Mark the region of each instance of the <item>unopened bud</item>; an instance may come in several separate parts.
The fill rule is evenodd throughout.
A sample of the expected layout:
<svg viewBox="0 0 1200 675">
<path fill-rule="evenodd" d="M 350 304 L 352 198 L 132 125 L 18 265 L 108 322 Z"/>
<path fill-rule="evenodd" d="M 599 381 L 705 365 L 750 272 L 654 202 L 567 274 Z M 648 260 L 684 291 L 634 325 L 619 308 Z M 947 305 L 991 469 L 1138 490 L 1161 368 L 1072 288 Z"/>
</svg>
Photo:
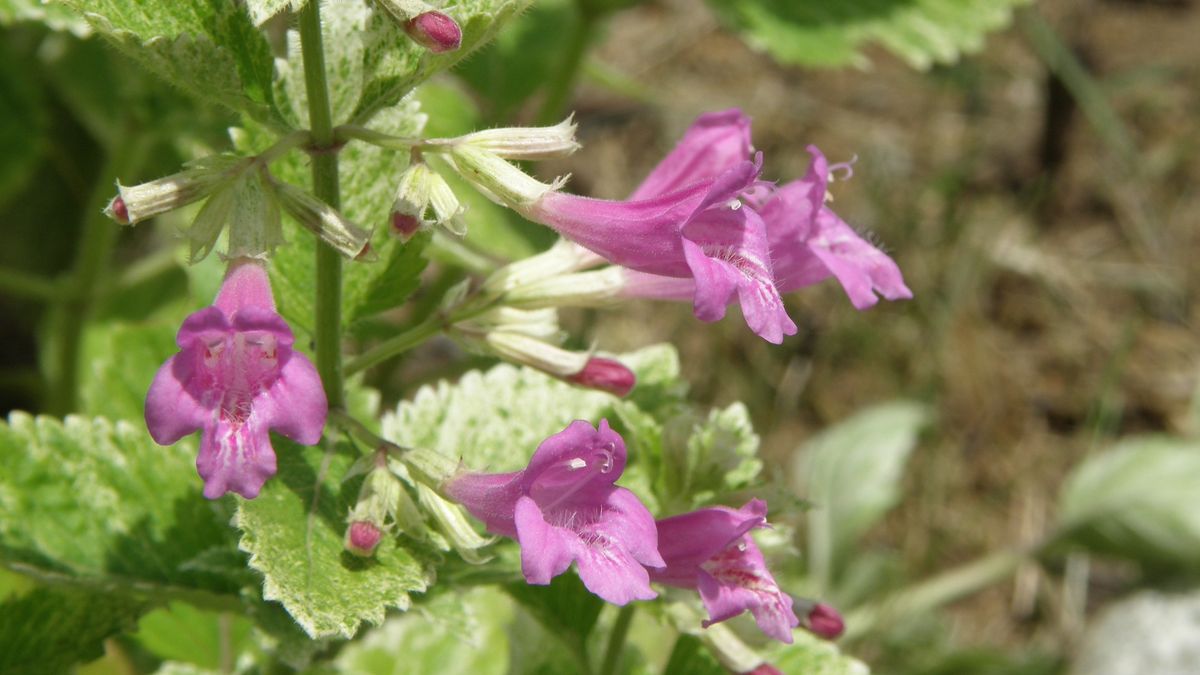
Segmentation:
<svg viewBox="0 0 1200 675">
<path fill-rule="evenodd" d="M 345 549 L 353 554 L 364 557 L 372 556 L 382 537 L 382 531 L 372 523 L 364 521 L 357 521 L 351 523 L 346 532 L 345 539 Z"/>
<path fill-rule="evenodd" d="M 601 307 L 621 302 L 627 282 L 626 269 L 616 266 L 611 266 L 601 270 L 556 276 L 538 280 L 528 284 L 513 287 L 504 294 L 504 302 L 512 306 L 529 309 L 566 306 L 581 307 Z"/>
<path fill-rule="evenodd" d="M 561 177 L 551 184 L 544 183 L 530 176 L 514 165 L 494 153 L 472 145 L 457 144 L 452 147 L 448 157 L 455 170 L 478 190 L 494 202 L 520 211 L 536 203 L 547 193 L 559 189 L 567 180 Z"/>
<path fill-rule="evenodd" d="M 112 218 L 121 224 L 130 224 L 129 215 L 128 210 L 122 197 L 116 196 L 110 203 L 107 210 Z"/>
<path fill-rule="evenodd" d="M 446 14 L 439 11 L 428 11 L 414 17 L 405 23 L 405 31 L 414 41 L 435 53 L 440 53 L 457 50 L 461 46 L 462 36 L 461 29 L 455 20 Z"/>
<path fill-rule="evenodd" d="M 636 375 L 628 368 L 616 360 L 600 357 L 592 357 L 587 362 L 583 369 L 577 373 L 566 377 L 566 381 L 585 387 L 606 391 L 619 397 L 623 397 L 629 394 L 636 384 Z"/>
<path fill-rule="evenodd" d="M 441 53 L 458 49 L 461 45 L 462 33 L 460 26 L 451 17 L 435 8 L 423 0 L 375 0 L 376 4 L 391 18 L 404 29 L 413 40 L 435 53 Z"/>
<path fill-rule="evenodd" d="M 845 626 L 843 618 L 837 610 L 828 604 L 802 598 L 795 598 L 794 608 L 801 619 L 800 625 L 815 635 L 827 640 L 833 640 L 837 638 L 844 632 Z"/>
<path fill-rule="evenodd" d="M 569 240 L 560 238 L 553 246 L 541 253 L 509 264 L 495 271 L 483 284 L 485 291 L 493 293 L 502 293 L 534 284 L 542 280 L 567 274 L 601 264 L 605 259 Z"/>
<path fill-rule="evenodd" d="M 508 361 L 531 367 L 560 379 L 565 379 L 583 370 L 589 359 L 589 354 L 565 350 L 536 337 L 510 330 L 494 330 L 485 335 L 485 342 L 490 351 Z"/>
<path fill-rule="evenodd" d="M 533 160 L 560 157 L 572 154 L 581 147 L 575 138 L 576 125 L 570 117 L 557 125 L 542 127 L 519 127 L 490 129 L 471 133 L 454 139 L 447 139 L 445 143 L 455 145 L 469 145 L 492 153 L 501 158 L 512 160 Z"/>
<path fill-rule="evenodd" d="M 459 236 L 465 235 L 465 225 L 462 219 L 463 209 L 454 193 L 441 175 L 433 171 L 423 161 L 414 161 L 401 176 L 392 206 L 391 231 L 403 241 L 407 241 L 418 232 L 434 224 L 440 225 Z"/>
<path fill-rule="evenodd" d="M 121 186 L 118 182 L 118 196 L 111 200 L 104 211 L 109 217 L 122 224 L 133 224 L 162 213 L 173 210 L 207 197 L 248 166 L 248 160 L 234 155 L 223 154 L 207 157 L 188 163 L 183 171 L 145 183 L 132 186 Z"/>
<path fill-rule="evenodd" d="M 370 232 L 353 223 L 338 211 L 309 193 L 287 183 L 278 182 L 274 184 L 281 206 L 301 225 L 315 234 L 323 241 L 347 258 L 355 259 L 364 254 L 370 239 Z"/>
</svg>

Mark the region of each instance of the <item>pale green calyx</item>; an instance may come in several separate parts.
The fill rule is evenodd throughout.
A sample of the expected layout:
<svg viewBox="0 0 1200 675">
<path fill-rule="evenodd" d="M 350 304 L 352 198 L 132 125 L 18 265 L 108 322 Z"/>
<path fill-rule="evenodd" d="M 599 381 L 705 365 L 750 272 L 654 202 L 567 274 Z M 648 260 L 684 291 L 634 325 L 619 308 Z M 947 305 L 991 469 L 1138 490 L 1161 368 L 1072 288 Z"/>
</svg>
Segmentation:
<svg viewBox="0 0 1200 675">
<path fill-rule="evenodd" d="M 560 238 L 552 247 L 541 253 L 512 263 L 497 270 L 483 283 L 484 292 L 499 294 L 549 278 L 596 266 L 604 262 L 603 258 L 571 241 Z"/>
<path fill-rule="evenodd" d="M 497 128 L 474 132 L 454 139 L 432 140 L 427 143 L 436 147 L 439 144 L 471 146 L 492 153 L 501 158 L 511 160 L 532 160 L 554 158 L 570 155 L 581 147 L 575 138 L 576 125 L 571 116 L 556 125 L 543 127 L 523 127 Z"/>
<path fill-rule="evenodd" d="M 559 378 L 569 377 L 582 371 L 591 357 L 590 353 L 565 350 L 542 339 L 523 332 L 502 329 L 491 331 L 484 336 L 484 342 L 489 350 L 504 360 L 531 367 Z"/>
<path fill-rule="evenodd" d="M 463 216 L 465 210 L 443 177 L 428 167 L 426 163 L 416 160 L 402 173 L 392 207 L 391 224 L 393 233 L 406 241 L 419 231 L 423 231 L 433 225 L 440 225 L 459 237 L 467 233 Z"/>
<path fill-rule="evenodd" d="M 487 562 L 489 558 L 478 553 L 479 549 L 493 542 L 492 538 L 481 536 L 475 529 L 461 506 L 447 500 L 427 485 L 418 482 L 416 486 L 418 503 L 450 546 L 467 562 L 473 564 L 481 564 Z"/>
<path fill-rule="evenodd" d="M 477 189 L 494 202 L 521 211 L 534 204 L 547 193 L 559 189 L 566 181 L 566 177 L 560 177 L 551 184 L 544 183 L 530 176 L 495 153 L 473 145 L 457 144 L 452 146 L 447 156 L 455 170 Z"/>
<path fill-rule="evenodd" d="M 133 186 L 123 186 L 118 183 L 118 195 L 111 200 L 104 211 L 107 216 L 122 224 L 133 224 L 162 213 L 182 207 L 209 196 L 229 181 L 235 178 L 252 163 L 252 159 L 230 154 L 220 154 L 199 159 L 186 164 L 184 170 L 168 176 Z"/>
<path fill-rule="evenodd" d="M 611 266 L 600 270 L 549 277 L 506 291 L 503 302 L 513 307 L 528 309 L 555 307 L 605 307 L 622 301 L 621 292 L 626 284 L 626 270 L 618 266 Z"/>
<path fill-rule="evenodd" d="M 270 255 L 277 246 L 284 243 L 279 208 L 274 192 L 262 172 L 253 172 L 242 176 L 210 197 L 197 215 L 186 235 L 190 242 L 189 262 L 194 264 L 205 258 L 213 249 L 222 229 L 228 225 L 229 233 L 225 258 L 246 257 L 262 259 Z"/>
<path fill-rule="evenodd" d="M 319 199 L 305 191 L 283 182 L 275 182 L 273 185 L 283 209 L 304 227 L 314 233 L 323 241 L 347 258 L 362 260 L 369 255 L 370 232 L 353 223 L 338 211 Z"/>
</svg>

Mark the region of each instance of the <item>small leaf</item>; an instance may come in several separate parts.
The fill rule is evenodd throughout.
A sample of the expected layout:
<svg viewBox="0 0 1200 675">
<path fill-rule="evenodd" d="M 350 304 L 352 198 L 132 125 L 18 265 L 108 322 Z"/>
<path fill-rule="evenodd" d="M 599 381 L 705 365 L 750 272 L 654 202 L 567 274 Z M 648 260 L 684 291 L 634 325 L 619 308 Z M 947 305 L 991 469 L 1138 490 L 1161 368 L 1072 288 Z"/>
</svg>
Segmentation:
<svg viewBox="0 0 1200 675">
<path fill-rule="evenodd" d="M 893 402 L 861 412 L 814 437 L 798 451 L 792 482 L 795 489 L 814 503 L 808 518 L 808 553 L 811 570 L 821 589 L 828 591 L 849 550 L 860 537 L 898 502 L 904 466 L 916 443 L 918 431 L 929 422 L 929 414 L 924 406 L 910 402 Z"/>
<path fill-rule="evenodd" d="M 1013 10 L 1030 0 L 880 0 L 873 2 L 822 2 L 818 0 L 745 0 L 735 3 L 710 0 L 709 5 L 722 19 L 741 32 L 753 46 L 764 49 L 781 62 L 818 66 L 867 66 L 869 62 L 861 50 L 870 43 L 878 43 L 916 68 L 926 69 L 935 63 L 953 63 L 964 53 L 979 51 L 987 33 L 1004 27 L 1010 22 Z"/>
<path fill-rule="evenodd" d="M 1084 546 L 1090 550 L 1154 565 L 1193 571 L 1200 558 L 1200 441 L 1167 437 L 1143 437 L 1124 441 L 1107 451 L 1089 458 L 1074 470 L 1065 483 L 1060 496 L 1061 540 Z"/>
<path fill-rule="evenodd" d="M 218 103 L 246 113 L 259 122 L 282 129 L 287 127 L 274 105 L 272 93 L 274 63 L 267 41 L 250 22 L 246 13 L 235 3 L 194 0 L 63 0 L 67 4 L 85 17 L 90 25 L 120 50 L 140 62 L 142 66 L 197 98 Z"/>
<path fill-rule="evenodd" d="M 104 654 L 103 641 L 133 627 L 139 615 L 147 609 L 147 602 L 124 595 L 88 592 L 72 589 L 37 588 L 22 597 L 10 597 L 0 605 L 0 672 L 27 675 L 54 675 L 71 671 L 74 664 L 94 660 Z"/>
<path fill-rule="evenodd" d="M 274 439 L 280 466 L 277 475 L 255 500 L 240 501 L 235 523 L 243 532 L 240 547 L 251 555 L 250 566 L 264 574 L 263 598 L 279 601 L 310 637 L 353 637 L 363 621 L 381 624 L 389 607 L 407 610 L 411 604 L 409 593 L 425 591 L 432 578 L 428 553 L 405 538 L 385 537 L 371 559 L 358 558 L 344 551 L 343 542 L 346 515 L 356 501 L 360 480 L 341 482 L 358 452 L 349 444 L 342 444 L 327 453 L 318 447 L 301 447 L 282 439 Z"/>
</svg>

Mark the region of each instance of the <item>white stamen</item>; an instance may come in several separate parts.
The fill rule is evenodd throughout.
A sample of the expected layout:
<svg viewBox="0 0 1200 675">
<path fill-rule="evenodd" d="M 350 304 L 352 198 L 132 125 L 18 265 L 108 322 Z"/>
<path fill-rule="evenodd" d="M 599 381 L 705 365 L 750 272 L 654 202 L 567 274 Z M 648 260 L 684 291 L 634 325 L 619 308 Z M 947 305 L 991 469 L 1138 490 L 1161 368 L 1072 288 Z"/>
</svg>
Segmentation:
<svg viewBox="0 0 1200 675">
<path fill-rule="evenodd" d="M 573 458 L 567 463 L 567 467 L 572 471 L 582 469 L 587 467 L 587 462 L 581 458 Z"/>
</svg>

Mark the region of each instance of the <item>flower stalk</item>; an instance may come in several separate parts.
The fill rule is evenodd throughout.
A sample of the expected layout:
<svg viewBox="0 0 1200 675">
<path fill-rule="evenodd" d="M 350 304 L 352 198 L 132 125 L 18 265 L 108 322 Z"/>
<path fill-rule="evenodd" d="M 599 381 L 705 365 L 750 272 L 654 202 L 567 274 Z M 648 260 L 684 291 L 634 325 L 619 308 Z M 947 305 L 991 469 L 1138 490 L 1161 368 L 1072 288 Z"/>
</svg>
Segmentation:
<svg viewBox="0 0 1200 675">
<path fill-rule="evenodd" d="M 312 138 L 312 170 L 314 195 L 336 210 L 340 205 L 340 191 L 338 177 L 338 155 L 327 151 L 336 148 L 326 73 L 320 15 L 320 2 L 308 2 L 299 13 L 300 40 Z M 316 364 L 331 407 L 341 407 L 344 401 L 344 378 L 340 345 L 341 321 L 342 261 L 339 253 L 325 242 L 318 242 L 316 249 L 316 292 L 314 329 Z"/>
</svg>

